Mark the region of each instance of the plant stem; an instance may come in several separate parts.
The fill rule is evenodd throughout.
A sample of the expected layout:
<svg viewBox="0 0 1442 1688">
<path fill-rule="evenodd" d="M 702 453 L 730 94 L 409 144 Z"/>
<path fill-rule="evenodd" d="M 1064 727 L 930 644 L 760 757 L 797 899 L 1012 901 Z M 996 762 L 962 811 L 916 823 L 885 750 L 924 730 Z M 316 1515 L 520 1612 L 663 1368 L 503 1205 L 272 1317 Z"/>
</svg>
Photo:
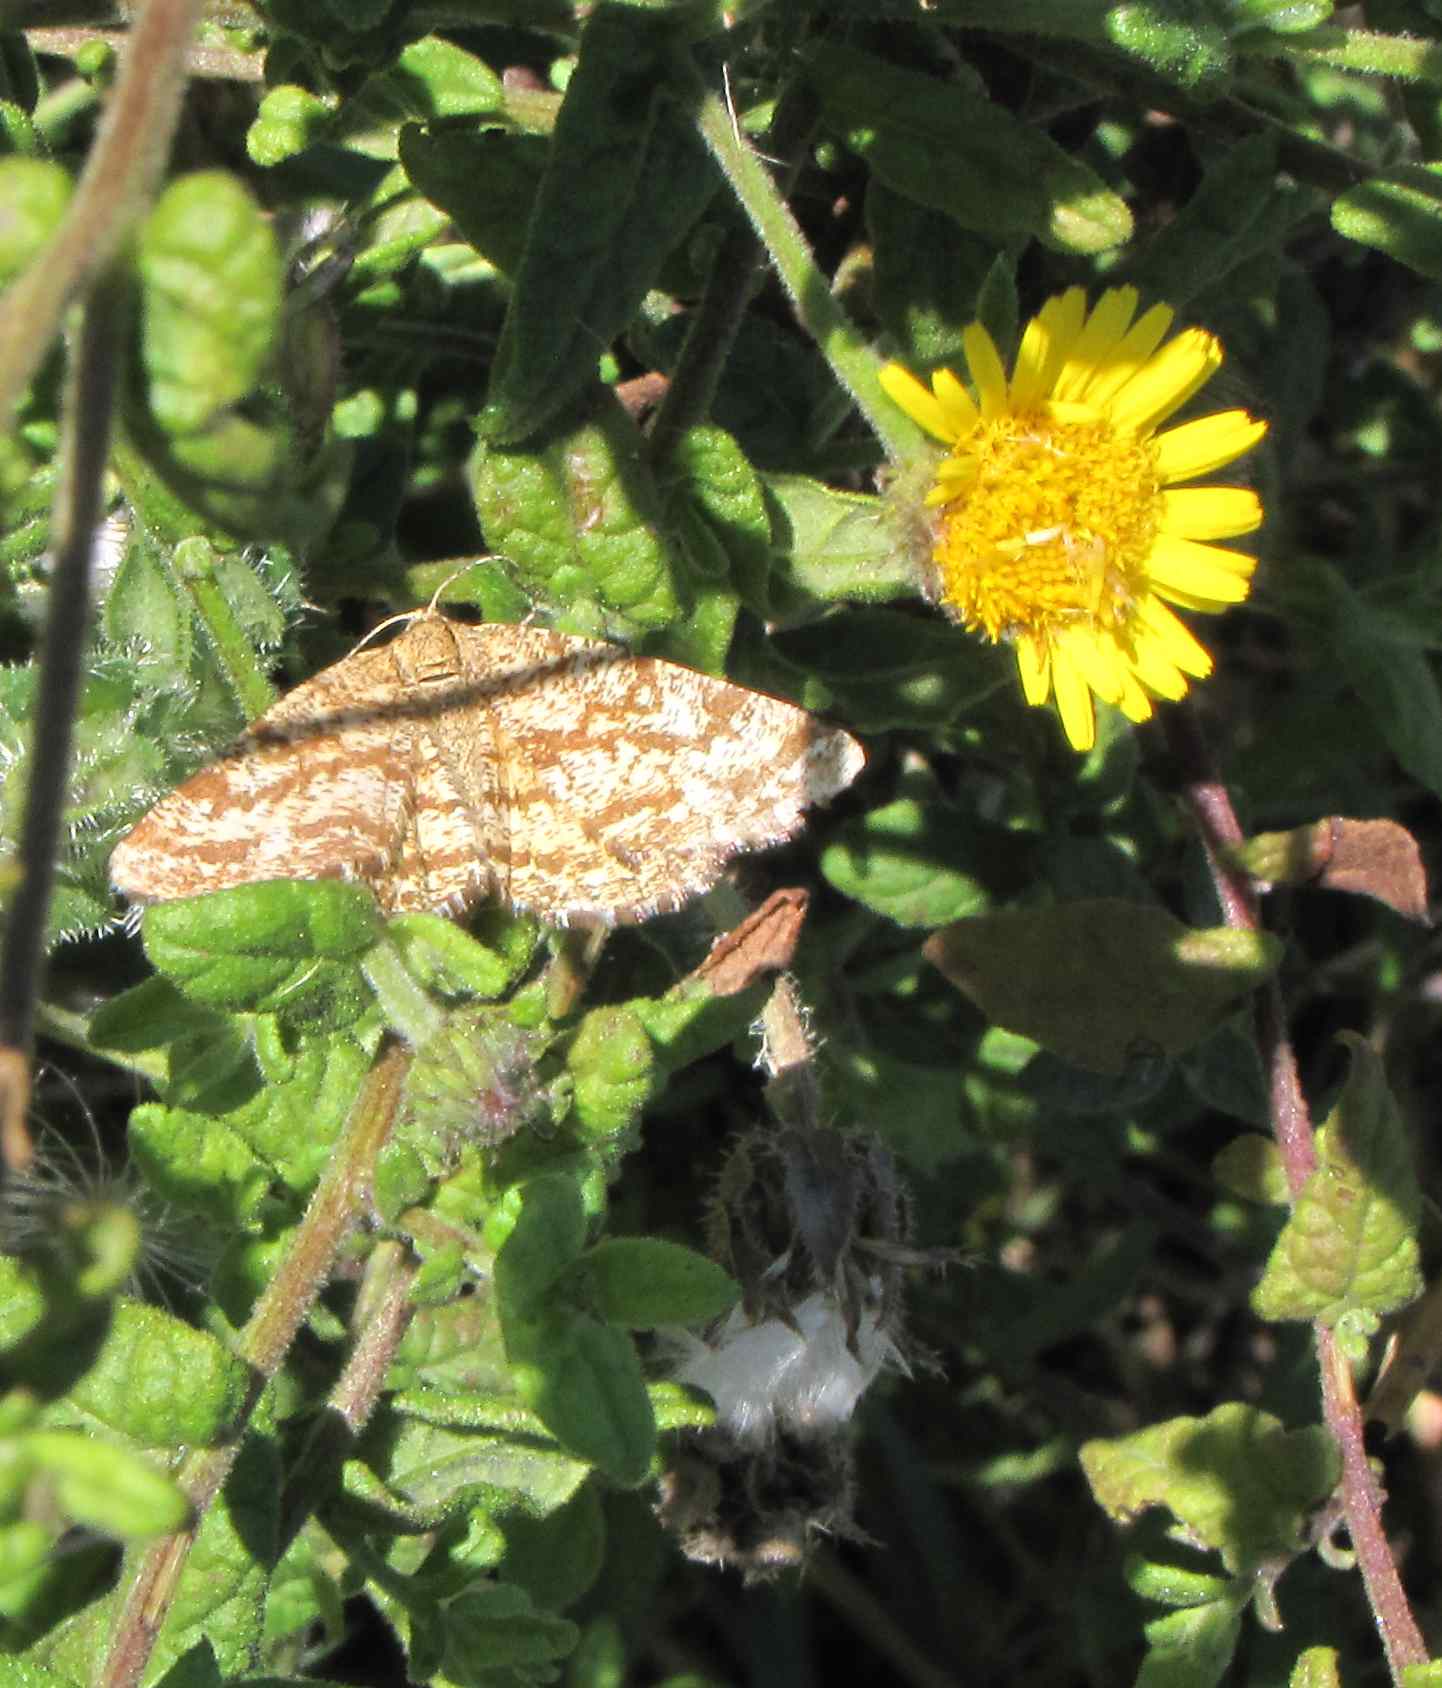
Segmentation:
<svg viewBox="0 0 1442 1688">
<path fill-rule="evenodd" d="M 664 466 L 685 431 L 708 415 L 724 369 L 749 304 L 763 276 L 761 245 L 752 229 L 737 226 L 726 235 L 715 258 L 704 295 L 691 324 L 649 434 L 649 448 L 653 463 Z M 797 173 L 796 161 L 815 122 L 814 103 L 800 84 L 793 82 L 783 94 L 768 134 L 768 147 L 787 162 L 782 181 L 788 190 Z"/>
<path fill-rule="evenodd" d="M 923 433 L 883 393 L 876 379 L 884 361 L 865 343 L 836 300 L 812 256 L 802 231 L 764 164 L 737 131 L 723 102 L 709 89 L 697 88 L 698 128 L 702 138 L 727 177 L 741 205 L 769 255 L 805 329 L 810 334 L 840 382 L 849 391 L 892 462 L 906 462 L 927 448 Z"/>
<path fill-rule="evenodd" d="M 1394 1682 L 1400 1682 L 1404 1667 L 1427 1662 L 1428 1654 L 1401 1583 L 1381 1519 L 1382 1495 L 1366 1456 L 1363 1415 L 1353 1387 L 1350 1369 L 1331 1328 L 1316 1320 L 1313 1330 L 1320 1371 L 1323 1418 L 1339 1449 L 1343 1470 L 1340 1489 L 1346 1522 Z M 1227 789 L 1216 774 L 1193 712 L 1179 705 L 1164 715 L 1168 745 L 1182 770 L 1184 794 L 1203 843 L 1227 926 L 1254 931 L 1260 924 L 1255 896 L 1227 855 L 1244 838 Z M 1311 1123 L 1287 1032 L 1280 988 L 1274 978 L 1260 991 L 1256 1019 L 1258 1041 L 1268 1074 L 1273 1127 L 1294 1201 L 1317 1162 Z"/>
<path fill-rule="evenodd" d="M 349 1358 L 326 1403 L 325 1411 L 314 1422 L 281 1503 L 280 1552 L 284 1551 L 323 1497 L 332 1492 L 344 1461 L 378 1401 L 397 1346 L 414 1310 L 408 1295 L 416 1272 L 403 1244 L 389 1239 L 378 1242 L 369 1256 L 352 1321 L 355 1338 Z"/>
<path fill-rule="evenodd" d="M 126 49 L 81 178 L 56 237 L 5 294 L 0 317 L 0 426 L 6 426 L 24 389 L 48 351 L 66 309 L 110 263 L 160 178 L 178 117 L 184 85 L 185 56 L 203 0 L 150 0 L 136 13 Z"/>
<path fill-rule="evenodd" d="M 385 1141 L 395 1114 L 409 1054 L 398 1044 L 384 1052 L 368 1076 L 351 1111 L 346 1128 L 276 1276 L 263 1293 L 237 1341 L 236 1352 L 252 1369 L 251 1387 L 240 1420 L 226 1443 L 189 1454 L 177 1477 L 193 1508 L 193 1521 L 186 1530 L 149 1545 L 142 1551 L 124 1595 L 108 1653 L 96 1679 L 95 1688 L 138 1688 L 207 1510 L 219 1493 L 240 1451 L 244 1427 L 262 1392 L 278 1370 L 304 1318 L 327 1281 L 337 1252 L 360 1210 L 376 1156 Z"/>
<path fill-rule="evenodd" d="M 37 999 L 70 771 L 74 718 L 78 702 L 89 612 L 89 572 L 95 531 L 103 512 L 103 487 L 124 319 L 124 292 L 114 274 L 108 271 L 88 302 L 72 359 L 65 414 L 64 471 L 58 486 L 53 522 L 54 549 L 29 759 L 30 775 L 17 857 L 21 877 L 11 905 L 0 954 L 0 1146 L 5 1164 L 17 1169 L 29 1164 L 30 1152 L 24 1117 L 29 1097 L 29 1063 Z"/>
</svg>

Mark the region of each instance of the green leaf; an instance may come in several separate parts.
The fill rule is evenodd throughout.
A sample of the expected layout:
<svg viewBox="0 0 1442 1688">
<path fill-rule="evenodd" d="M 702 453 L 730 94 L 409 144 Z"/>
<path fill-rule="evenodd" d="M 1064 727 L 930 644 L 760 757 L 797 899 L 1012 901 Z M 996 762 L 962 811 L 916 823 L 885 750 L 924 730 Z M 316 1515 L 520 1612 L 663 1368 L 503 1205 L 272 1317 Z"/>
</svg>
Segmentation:
<svg viewBox="0 0 1442 1688">
<path fill-rule="evenodd" d="M 507 1582 L 524 1588 L 535 1605 L 553 1612 L 566 1609 L 588 1591 L 601 1572 L 607 1534 L 597 1484 L 587 1483 L 562 1507 L 539 1519 L 518 1511 L 507 1516 L 502 1525 L 506 1540 L 504 1565 Z"/>
<path fill-rule="evenodd" d="M 557 1278 L 580 1254 L 584 1246 L 587 1224 L 581 1193 L 575 1179 L 560 1173 L 533 1178 L 507 1191 L 486 1222 L 486 1239 L 496 1248 L 495 1285 L 503 1320 L 509 1330 L 510 1317 L 529 1317 L 551 1289 Z"/>
<path fill-rule="evenodd" d="M 509 1429 L 503 1422 L 482 1431 L 465 1431 L 413 1418 L 396 1419 L 389 1412 L 380 1416 L 362 1448 L 375 1462 L 389 1489 L 408 1509 L 408 1522 L 430 1529 L 478 1504 L 498 1513 L 517 1509 L 532 1517 L 544 1517 L 569 1502 L 588 1476 L 588 1467 L 547 1441 L 535 1417 L 512 1405 Z M 445 1395 L 427 1390 L 426 1398 L 446 1405 Z M 360 1477 L 359 1471 L 348 1470 L 348 1479 Z"/>
<path fill-rule="evenodd" d="M 1199 1042 L 1234 1004 L 1268 977 L 1280 961 L 1281 943 L 1271 935 L 1224 928 L 1193 930 L 1157 906 L 1105 898 L 985 915 L 948 927 L 929 938 L 922 952 L 995 1023 L 1034 1039 L 1066 1060 L 1093 1072 L 1121 1074 L 1137 1054 L 1152 1048 L 1175 1055 Z"/>
<path fill-rule="evenodd" d="M 505 450 L 482 441 L 472 461 L 472 489 L 479 519 L 490 544 L 504 555 L 535 594 L 601 633 L 609 627 L 619 634 L 666 626 L 681 612 L 673 559 L 666 545 L 661 495 L 646 464 L 639 432 L 616 400 L 608 396 L 598 400 L 591 419 L 532 448 Z"/>
<path fill-rule="evenodd" d="M 1137 1688 L 1211 1688 L 1223 1681 L 1233 1658 L 1241 1631 L 1244 1598 L 1234 1595 L 1228 1599 L 1207 1603 L 1158 1618 L 1143 1626 L 1149 1648 L 1137 1677 Z"/>
<path fill-rule="evenodd" d="M 255 119 L 246 134 L 246 150 L 252 161 L 263 168 L 273 167 L 319 141 L 329 128 L 333 113 L 331 104 L 301 87 L 291 84 L 283 84 L 269 88 L 261 101 Z"/>
<path fill-rule="evenodd" d="M 177 1530 L 188 1516 L 189 1506 L 176 1483 L 141 1454 L 94 1437 L 63 1430 L 30 1432 L 24 1439 L 24 1452 L 55 1485 L 57 1503 L 66 1518 L 123 1539 L 145 1539 Z"/>
<path fill-rule="evenodd" d="M 251 1101 L 223 1116 L 224 1121 L 293 1191 L 308 1192 L 326 1164 L 371 1062 L 370 1051 L 342 1033 L 307 1040 L 293 1056 L 282 1047 L 271 1047 L 275 1036 L 257 1029 L 257 1047 L 270 1082 Z"/>
<path fill-rule="evenodd" d="M 179 598 L 173 577 L 147 543 L 133 543 L 127 548 L 106 597 L 103 610 L 106 635 L 116 644 L 144 654 L 144 661 L 172 674 L 186 672 L 190 666 L 194 644 L 191 609 Z"/>
<path fill-rule="evenodd" d="M 60 224 L 74 187 L 67 171 L 59 164 L 35 157 L 11 156 L 0 158 L 0 287 L 9 283 L 41 253 Z"/>
<path fill-rule="evenodd" d="M 903 925 L 929 927 L 961 920 L 985 910 L 991 898 L 986 881 L 976 870 L 984 869 L 987 839 L 978 851 L 968 818 L 947 806 L 902 799 L 848 823 L 821 854 L 822 874 L 837 890 Z"/>
<path fill-rule="evenodd" d="M 833 697 L 835 710 L 858 731 L 868 732 L 899 728 L 935 728 L 948 724 L 1012 678 L 1015 663 L 1009 654 L 938 620 L 879 608 L 836 613 L 806 627 L 778 633 L 773 640 L 782 657 L 821 679 Z"/>
<path fill-rule="evenodd" d="M 897 355 L 912 368 L 929 370 L 939 365 L 960 367 L 963 328 L 977 318 L 979 301 L 998 257 L 994 244 L 959 228 L 954 219 L 893 191 L 875 177 L 867 188 L 865 210 L 875 252 L 877 307 L 898 349 Z"/>
<path fill-rule="evenodd" d="M 653 1237 L 604 1238 L 561 1277 L 561 1292 L 609 1324 L 630 1329 L 654 1329 L 662 1325 L 694 1325 L 709 1321 L 728 1311 L 739 1297 L 739 1288 L 722 1269 L 706 1257 L 680 1245 Z"/>
<path fill-rule="evenodd" d="M 537 195 L 481 425 L 484 436 L 498 443 L 523 439 L 547 425 L 594 379 L 598 355 L 634 316 L 666 257 L 701 213 L 717 184 L 713 164 L 677 105 L 665 93 L 674 76 L 668 60 L 677 40 L 678 20 L 648 8 L 606 6 L 593 11 L 582 36 L 580 56 L 557 117 L 547 167 Z"/>
<path fill-rule="evenodd" d="M 634 1128 L 653 1089 L 655 1058 L 651 1041 L 638 1014 L 627 1005 L 594 1010 L 584 1017 L 567 1054 L 567 1066 L 574 1079 L 574 1122 L 588 1138 L 613 1138 Z"/>
<path fill-rule="evenodd" d="M 363 887 L 333 882 L 275 881 L 235 887 L 206 896 L 153 905 L 146 912 L 142 931 L 147 954 L 157 970 L 170 976 L 193 1001 L 234 1011 L 307 1013 L 345 1022 L 370 996 L 355 964 L 380 934 L 381 924 L 372 894 Z"/>
<path fill-rule="evenodd" d="M 1273 1139 L 1254 1132 L 1243 1132 L 1220 1151 L 1213 1161 L 1213 1174 L 1221 1186 L 1245 1200 L 1264 1205 L 1283 1206 L 1289 1200 L 1289 1188 L 1277 1145 Z"/>
<path fill-rule="evenodd" d="M 1074 156 L 1002 107 L 960 84 L 897 68 L 853 48 L 812 42 L 803 55 L 815 89 L 830 120 L 845 130 L 848 145 L 862 156 L 887 187 L 994 239 L 1030 234 L 1064 251 L 1095 254 L 1129 239 L 1133 222 L 1124 200 Z"/>
<path fill-rule="evenodd" d="M 1361 1038 L 1346 1036 L 1354 1054 L 1347 1081 L 1319 1139 L 1319 1164 L 1300 1193 L 1251 1301 L 1263 1319 L 1318 1319 L 1330 1327 L 1351 1313 L 1382 1315 L 1415 1300 L 1423 1292 L 1418 1235 L 1421 1201 L 1409 1135 L 1389 1091 L 1379 1057 Z"/>
<path fill-rule="evenodd" d="M 46 1314 L 46 1296 L 36 1271 L 10 1253 L 0 1253 L 0 1354 L 14 1347 L 33 1332 Z"/>
<path fill-rule="evenodd" d="M 270 1188 L 270 1172 L 235 1130 L 212 1114 L 146 1104 L 133 1109 L 129 1118 L 128 1140 L 132 1162 L 142 1171 L 147 1185 L 167 1202 L 201 1216 L 225 1230 L 249 1230 L 259 1222 Z"/>
<path fill-rule="evenodd" d="M 663 492 L 669 511 L 680 505 L 693 514 L 718 544 L 731 581 L 746 606 L 762 617 L 769 613 L 770 599 L 768 579 L 772 560 L 772 529 L 764 484 L 734 437 L 716 426 L 696 426 L 681 437 L 664 467 Z"/>
<path fill-rule="evenodd" d="M 1337 1652 L 1330 1647 L 1313 1646 L 1299 1654 L 1289 1679 L 1288 1688 L 1343 1688 Z M 1403 1688 L 1428 1688 L 1439 1680 L 1438 1663 L 1433 1662 L 1424 1667 L 1404 1668 L 1402 1675 Z"/>
<path fill-rule="evenodd" d="M 644 1481 L 656 1448 L 656 1426 L 641 1367 L 631 1337 L 580 1314 L 554 1314 L 538 1319 L 512 1319 L 503 1312 L 507 1350 L 520 1396 L 569 1452 L 596 1465 L 606 1476 L 621 1487 L 634 1487 Z"/>
<path fill-rule="evenodd" d="M 219 412 L 234 405 L 258 384 L 274 341 L 282 299 L 282 267 L 269 217 L 236 178 L 216 170 L 178 178 L 161 194 L 141 234 L 137 258 L 142 288 L 142 358 L 150 379 L 150 406 L 155 419 L 168 434 L 190 434 L 205 428 Z"/>
<path fill-rule="evenodd" d="M 250 1381 L 247 1369 L 210 1334 L 195 1329 L 162 1310 L 121 1296 L 114 1305 L 109 1329 L 95 1363 L 70 1392 L 69 1400 L 83 1412 L 146 1448 L 209 1445 L 234 1423 L 246 1399 Z"/>
<path fill-rule="evenodd" d="M 1275 251 L 1292 219 L 1300 215 L 1310 197 L 1275 186 L 1277 141 L 1272 133 L 1247 138 L 1221 152 L 1185 205 L 1142 245 L 1135 261 L 1127 267 L 1127 279 L 1139 288 L 1146 300 L 1161 299 L 1180 310 L 1189 302 L 1224 281 L 1228 274 L 1261 252 Z"/>
<path fill-rule="evenodd" d="M 1340 1475 L 1340 1457 L 1329 1434 L 1319 1425 L 1289 1433 L 1273 1415 L 1241 1403 L 1224 1403 L 1203 1418 L 1179 1417 L 1120 1438 L 1087 1442 L 1080 1451 L 1081 1465 L 1097 1501 L 1115 1521 L 1128 1522 L 1152 1506 L 1166 1507 L 1194 1541 L 1219 1552 L 1227 1569 L 1237 1576 L 1248 1574 L 1270 1559 L 1289 1559 L 1304 1549 L 1306 1516 L 1330 1491 Z"/>
<path fill-rule="evenodd" d="M 147 1075 L 160 1093 L 175 1105 L 203 1112 L 218 1112 L 241 1104 L 256 1092 L 260 1081 L 251 1038 L 235 1021 L 184 996 L 168 979 L 153 977 L 105 1003 L 92 1016 L 87 1029 L 91 1046 L 101 1052 L 112 1052 Z"/>
<path fill-rule="evenodd" d="M 409 125 L 400 130 L 399 159 L 418 192 L 453 219 L 463 239 L 507 276 L 517 273 L 525 248 L 526 230 L 545 170 L 549 148 L 539 137 L 488 130 L 477 132 Z"/>
<path fill-rule="evenodd" d="M 489 920 L 491 942 L 485 942 L 458 927 L 454 921 L 426 912 L 395 916 L 387 923 L 386 934 L 396 943 L 409 971 L 426 989 L 447 994 L 467 994 L 490 1000 L 502 995 L 529 966 L 541 936 L 536 922 L 527 916 L 497 915 Z"/>
<path fill-rule="evenodd" d="M 1332 226 L 1345 238 L 1379 250 L 1431 280 L 1442 279 L 1442 165 L 1427 163 L 1396 165 L 1341 193 L 1331 204 Z"/>
<path fill-rule="evenodd" d="M 1335 601 L 1332 625 L 1336 636 L 1333 648 L 1347 681 L 1355 689 L 1391 751 L 1406 770 L 1436 795 L 1442 795 L 1442 693 L 1427 654 L 1388 636 L 1386 624 L 1373 613 L 1366 599 L 1351 590 L 1335 572 L 1329 571 L 1324 578 Z"/>
<path fill-rule="evenodd" d="M 480 1584 L 445 1607 L 445 1676 L 460 1688 L 490 1688 L 496 1671 L 528 1672 L 567 1655 L 574 1649 L 579 1632 L 571 1622 L 533 1609 L 528 1593 L 508 1583 Z"/>
<path fill-rule="evenodd" d="M 890 517 L 887 506 L 874 496 L 844 492 L 800 475 L 766 475 L 763 483 L 773 502 L 773 525 L 777 554 L 772 583 L 777 605 L 794 615 L 842 600 L 870 602 L 918 595 L 921 577 Z"/>
</svg>

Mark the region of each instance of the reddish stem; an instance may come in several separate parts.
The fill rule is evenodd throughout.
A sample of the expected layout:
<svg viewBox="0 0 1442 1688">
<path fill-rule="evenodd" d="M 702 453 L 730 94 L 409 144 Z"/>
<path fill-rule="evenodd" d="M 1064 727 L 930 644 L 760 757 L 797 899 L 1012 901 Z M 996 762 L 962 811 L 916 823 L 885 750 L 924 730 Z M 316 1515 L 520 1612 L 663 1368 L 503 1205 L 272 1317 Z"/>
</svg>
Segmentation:
<svg viewBox="0 0 1442 1688">
<path fill-rule="evenodd" d="M 1319 1364 L 1324 1421 L 1336 1441 L 1342 1460 L 1341 1499 L 1348 1529 L 1394 1682 L 1408 1665 L 1426 1663 L 1428 1653 L 1406 1597 L 1381 1520 L 1383 1495 L 1368 1461 L 1364 1444 L 1364 1422 L 1347 1361 L 1339 1349 L 1334 1331 L 1319 1321 L 1312 1327 Z M 1165 714 L 1167 743 L 1180 772 L 1184 797 L 1199 832 L 1227 926 L 1255 932 L 1260 926 L 1255 892 L 1233 854 L 1244 837 L 1227 789 L 1218 776 L 1193 713 L 1183 706 Z M 1255 1032 L 1268 1075 L 1272 1123 L 1293 1200 L 1317 1165 L 1312 1126 L 1289 1039 L 1280 989 L 1274 978 L 1258 994 Z"/>
</svg>

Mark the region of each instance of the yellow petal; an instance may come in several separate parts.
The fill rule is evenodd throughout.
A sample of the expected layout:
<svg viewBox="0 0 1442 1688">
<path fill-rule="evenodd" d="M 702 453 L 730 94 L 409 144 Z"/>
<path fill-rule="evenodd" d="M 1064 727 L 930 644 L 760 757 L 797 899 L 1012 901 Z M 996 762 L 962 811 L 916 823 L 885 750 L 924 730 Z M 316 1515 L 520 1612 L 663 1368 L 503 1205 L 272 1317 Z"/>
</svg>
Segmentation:
<svg viewBox="0 0 1442 1688">
<path fill-rule="evenodd" d="M 992 337 L 981 323 L 972 323 L 963 332 L 963 348 L 977 394 L 982 415 L 988 419 L 1003 411 L 1007 403 L 1007 383 L 1004 367 Z"/>
<path fill-rule="evenodd" d="M 1126 717 L 1134 722 L 1140 722 L 1150 719 L 1153 713 L 1151 700 L 1132 672 L 1128 671 L 1124 674 L 1124 688 L 1117 705 Z"/>
<path fill-rule="evenodd" d="M 1152 633 L 1156 635 L 1167 658 L 1180 670 L 1197 678 L 1206 678 L 1212 671 L 1213 665 L 1211 656 L 1186 627 L 1156 595 L 1148 594 L 1139 601 L 1136 607 L 1138 616 Z"/>
<path fill-rule="evenodd" d="M 1063 652 L 1058 649 L 1054 655 L 1052 664 L 1054 688 L 1063 726 L 1069 741 L 1076 750 L 1084 752 L 1091 750 L 1095 741 L 1095 719 L 1091 691 L 1084 679 Z"/>
<path fill-rule="evenodd" d="M 1012 405 L 1020 412 L 1038 408 L 1048 396 L 1065 359 L 1079 332 L 1085 315 L 1086 297 L 1084 290 L 1078 286 L 1050 299 L 1027 325 L 1017 356 L 1010 388 Z"/>
<path fill-rule="evenodd" d="M 1256 560 L 1164 533 L 1155 541 L 1146 563 L 1147 574 L 1154 588 L 1173 601 L 1181 601 L 1193 607 L 1219 607 L 1243 601 L 1250 592 L 1250 576 Z"/>
<path fill-rule="evenodd" d="M 928 389 L 899 363 L 890 362 L 879 371 L 878 381 L 886 396 L 932 436 L 948 444 L 954 443 L 955 433 L 948 424 L 943 407 Z"/>
<path fill-rule="evenodd" d="M 1087 626 L 1078 626 L 1066 630 L 1059 642 L 1066 659 L 1071 662 L 1093 692 L 1108 703 L 1116 703 L 1123 691 L 1123 669 L 1120 655 L 1113 640 Z"/>
<path fill-rule="evenodd" d="M 952 439 L 957 441 L 974 430 L 980 419 L 978 408 L 971 396 L 954 372 L 947 368 L 941 368 L 933 372 L 932 383 L 933 391 L 952 430 Z"/>
<path fill-rule="evenodd" d="M 1058 396 L 1083 400 L 1094 407 L 1108 404 L 1113 394 L 1126 384 L 1151 357 L 1169 329 L 1174 315 L 1170 307 L 1159 305 L 1148 310 L 1113 344 L 1099 348 L 1099 357 L 1092 365 L 1079 371 L 1070 367 L 1058 385 Z M 1064 381 L 1068 391 L 1060 392 Z"/>
<path fill-rule="evenodd" d="M 1049 648 L 1044 640 L 1024 635 L 1017 640 L 1015 649 L 1019 675 L 1026 701 L 1033 706 L 1046 703 L 1051 689 L 1051 668 Z"/>
<path fill-rule="evenodd" d="M 1111 398 L 1108 411 L 1116 428 L 1142 436 L 1180 408 L 1221 366 L 1222 354 L 1219 342 L 1208 332 L 1196 328 L 1184 330 L 1146 362 Z"/>
<path fill-rule="evenodd" d="M 1138 301 L 1137 290 L 1130 288 L 1105 291 L 1089 314 L 1070 348 L 1064 365 L 1053 387 L 1053 397 L 1066 402 L 1080 402 L 1089 384 L 1095 377 L 1099 369 L 1115 352 L 1125 335 Z"/>
<path fill-rule="evenodd" d="M 1225 539 L 1250 533 L 1260 526 L 1264 515 L 1260 499 L 1252 489 L 1231 487 L 1167 489 L 1160 494 L 1160 528 L 1163 533 L 1195 540 Z"/>
<path fill-rule="evenodd" d="M 1268 424 L 1237 408 L 1198 419 L 1162 433 L 1154 441 L 1159 479 L 1164 484 L 1186 481 L 1211 472 L 1231 462 L 1256 446 L 1266 433 Z"/>
<path fill-rule="evenodd" d="M 1174 701 L 1184 697 L 1188 688 L 1187 680 L 1168 656 L 1160 640 L 1143 629 L 1136 640 L 1132 655 L 1133 670 L 1143 686 L 1156 696 Z"/>
</svg>

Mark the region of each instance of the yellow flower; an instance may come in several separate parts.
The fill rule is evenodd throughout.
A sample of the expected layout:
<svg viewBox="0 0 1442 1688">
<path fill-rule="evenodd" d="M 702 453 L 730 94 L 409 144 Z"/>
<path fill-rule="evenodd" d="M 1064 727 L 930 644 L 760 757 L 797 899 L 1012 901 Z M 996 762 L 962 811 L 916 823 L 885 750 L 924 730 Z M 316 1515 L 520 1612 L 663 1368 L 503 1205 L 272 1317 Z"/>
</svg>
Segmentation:
<svg viewBox="0 0 1442 1688">
<path fill-rule="evenodd" d="M 1250 533 L 1262 522 L 1261 502 L 1249 488 L 1178 486 L 1231 462 L 1261 441 L 1267 424 L 1235 409 L 1156 432 L 1217 370 L 1223 354 L 1214 336 L 1188 328 L 1163 345 L 1174 312 L 1159 305 L 1136 317 L 1138 293 L 1130 287 L 1106 291 L 1089 313 L 1082 288 L 1051 298 L 1026 328 L 1009 382 L 995 343 L 980 323 L 964 331 L 963 346 L 975 396 L 949 369 L 933 373 L 930 390 L 898 363 L 887 364 L 879 378 L 887 395 L 947 448 L 925 502 L 933 508 L 931 553 L 940 601 L 965 627 L 1014 646 L 1025 698 L 1042 705 L 1054 691 L 1066 734 L 1076 750 L 1089 750 L 1095 739 L 1093 693 L 1138 722 L 1151 717 L 1153 698 L 1176 699 L 1213 668 L 1210 656 L 1169 606 L 1215 613 L 1247 597 L 1255 559 L 1209 542 Z"/>
</svg>

